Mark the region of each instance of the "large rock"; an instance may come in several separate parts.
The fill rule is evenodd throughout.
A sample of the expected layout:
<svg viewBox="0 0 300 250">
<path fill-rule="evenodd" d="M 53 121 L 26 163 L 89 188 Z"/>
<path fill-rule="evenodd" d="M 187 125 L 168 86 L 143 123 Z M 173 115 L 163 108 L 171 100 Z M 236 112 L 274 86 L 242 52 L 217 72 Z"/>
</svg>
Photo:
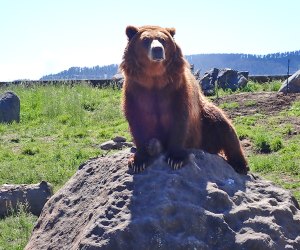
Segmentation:
<svg viewBox="0 0 300 250">
<path fill-rule="evenodd" d="M 215 94 L 215 89 L 216 85 L 220 88 L 225 89 L 223 90 L 230 89 L 235 92 L 238 88 L 242 88 L 245 87 L 248 81 L 248 75 L 249 73 L 244 71 L 240 72 L 236 70 L 228 69 L 229 68 L 218 70 L 220 69 L 214 68 L 206 72 L 200 80 L 200 84 L 205 95 L 211 95 Z"/>
<path fill-rule="evenodd" d="M 286 80 L 283 83 L 280 89 L 279 88 L 279 92 L 288 93 L 300 93 L 300 70 L 299 70 L 296 72 Z"/>
<path fill-rule="evenodd" d="M 0 122 L 3 123 L 10 123 L 14 121 L 19 122 L 20 120 L 20 101 L 19 97 L 13 92 L 9 91 L 1 95 L 0 96 Z"/>
<path fill-rule="evenodd" d="M 289 192 L 275 186 L 270 182 L 248 175 L 239 175 L 220 156 L 195 151 L 195 162 L 187 165 L 181 169 L 173 171 L 160 157 L 142 173 L 134 174 L 127 168 L 127 162 L 129 155 L 129 151 L 122 151 L 117 154 L 88 161 L 77 172 L 46 204 L 34 229 L 30 240 L 25 249 L 90 249 L 205 249 L 257 249 L 300 249 L 300 215 L 299 206 Z"/>
</svg>

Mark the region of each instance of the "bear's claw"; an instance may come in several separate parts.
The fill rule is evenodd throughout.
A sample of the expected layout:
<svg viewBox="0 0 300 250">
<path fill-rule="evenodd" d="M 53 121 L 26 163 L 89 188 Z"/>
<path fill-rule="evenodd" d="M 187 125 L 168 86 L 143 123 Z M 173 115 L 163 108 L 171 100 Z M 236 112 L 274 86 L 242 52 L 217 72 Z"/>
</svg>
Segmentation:
<svg viewBox="0 0 300 250">
<path fill-rule="evenodd" d="M 182 149 L 180 150 L 173 150 L 168 152 L 166 158 L 167 159 L 167 163 L 173 170 L 177 170 L 181 168 L 187 163 L 189 162 L 189 152 L 186 150 Z"/>
<path fill-rule="evenodd" d="M 173 160 L 170 158 L 168 158 L 167 162 L 170 167 L 174 170 L 178 170 L 178 169 L 182 168 L 183 164 L 183 161 L 179 161 Z"/>
<path fill-rule="evenodd" d="M 130 159 L 128 162 L 128 165 L 129 169 L 132 169 L 134 173 L 138 173 L 144 171 L 146 168 L 146 163 L 142 163 L 138 164 L 135 163 L 134 159 Z"/>
</svg>

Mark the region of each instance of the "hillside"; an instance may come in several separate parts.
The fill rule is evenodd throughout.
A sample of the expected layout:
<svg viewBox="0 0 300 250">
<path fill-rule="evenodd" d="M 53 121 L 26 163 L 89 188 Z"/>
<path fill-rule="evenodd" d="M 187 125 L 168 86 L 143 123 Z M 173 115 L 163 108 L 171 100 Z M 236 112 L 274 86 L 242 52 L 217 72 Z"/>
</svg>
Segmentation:
<svg viewBox="0 0 300 250">
<path fill-rule="evenodd" d="M 87 79 L 92 80 L 105 79 L 109 79 L 113 77 L 116 73 L 118 69 L 118 65 L 116 64 L 112 64 L 110 65 L 105 66 L 83 67 L 72 67 L 67 70 L 65 70 L 56 74 L 52 74 L 44 76 L 39 80 L 82 80 Z"/>
<path fill-rule="evenodd" d="M 194 64 L 194 69 L 200 69 L 202 74 L 208 70 L 212 68 L 230 68 L 235 69 L 241 71 L 249 71 L 250 75 L 283 75 L 287 74 L 288 66 L 288 60 L 290 60 L 290 73 L 296 72 L 300 67 L 300 50 L 298 51 L 282 53 L 278 53 L 263 55 L 239 54 L 204 54 L 190 55 L 185 58 L 192 64 Z"/>
<path fill-rule="evenodd" d="M 212 68 L 230 68 L 242 71 L 249 71 L 250 75 L 283 75 L 287 74 L 288 66 L 288 60 L 290 60 L 290 72 L 291 74 L 297 71 L 300 67 L 300 50 L 296 51 L 283 53 L 278 53 L 263 55 L 239 54 L 205 54 L 187 55 L 186 58 L 190 63 L 194 65 L 195 70 L 200 70 L 201 76 L 208 70 Z M 70 79 L 75 80 L 88 79 L 92 80 L 112 78 L 117 72 L 118 68 L 118 64 L 111 64 L 113 65 L 88 67 L 73 67 L 58 73 L 44 76 L 39 80 L 63 80 Z"/>
</svg>

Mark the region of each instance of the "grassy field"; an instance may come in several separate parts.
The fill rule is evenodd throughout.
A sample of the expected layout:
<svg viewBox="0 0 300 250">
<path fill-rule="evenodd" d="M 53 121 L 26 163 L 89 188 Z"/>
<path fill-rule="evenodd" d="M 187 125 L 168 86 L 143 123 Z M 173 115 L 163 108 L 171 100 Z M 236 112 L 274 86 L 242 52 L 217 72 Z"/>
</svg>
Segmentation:
<svg viewBox="0 0 300 250">
<path fill-rule="evenodd" d="M 252 142 L 252 147 L 248 157 L 250 163 L 251 171 L 256 172 L 265 177 L 286 188 L 291 190 L 299 202 L 300 200 L 300 133 L 294 133 L 295 129 L 295 123 L 289 122 L 289 120 L 293 121 L 292 117 L 296 118 L 298 125 L 300 120 L 300 111 L 299 106 L 300 102 L 295 102 L 288 111 L 283 111 L 276 115 L 271 116 L 271 117 L 265 114 L 259 114 L 241 117 L 236 117 L 234 120 L 235 126 L 239 135 L 240 139 L 246 138 Z"/>
<path fill-rule="evenodd" d="M 65 183 L 74 173 L 80 164 L 89 158 L 96 156 L 102 153 L 99 147 L 100 143 L 116 135 L 121 135 L 129 137 L 127 125 L 120 111 L 120 91 L 115 91 L 109 88 L 105 89 L 90 88 L 89 86 L 79 85 L 74 87 L 62 86 L 47 86 L 49 87 L 38 86 L 29 88 L 17 87 L 12 88 L 21 99 L 21 122 L 18 124 L 5 125 L 5 124 L 0 125 L 0 162 L 1 166 L 0 173 L 0 183 L 35 183 L 42 180 L 46 180 L 54 185 L 55 190 Z"/>
<path fill-rule="evenodd" d="M 21 98 L 21 122 L 17 124 L 0 124 L 0 185 L 6 183 L 37 183 L 43 180 L 52 183 L 55 192 L 74 174 L 79 165 L 89 158 L 103 154 L 99 147 L 101 143 L 117 135 L 121 135 L 129 139 L 128 126 L 122 114 L 120 107 L 120 90 L 92 88 L 86 85 L 62 86 L 35 86 L 31 87 L 13 86 L 9 88 Z M 300 186 L 299 172 L 300 164 L 300 135 L 289 137 L 289 133 L 293 130 L 293 125 L 288 123 L 278 127 L 283 117 L 289 117 L 300 116 L 300 103 L 294 103 L 292 108 L 277 116 L 271 117 L 261 114 L 237 117 L 233 121 L 241 139 L 246 138 L 250 140 L 254 146 L 249 155 L 249 159 L 251 171 L 258 172 L 262 175 L 293 191 L 298 200 L 300 200 L 299 190 Z M 23 249 L 33 227 L 36 217 L 26 214 L 21 208 L 19 212 L 5 219 L 0 220 L 0 250 L 15 249 Z M 277 90 L 280 83 L 273 82 L 269 84 L 261 85 L 250 83 L 242 91 L 252 91 Z M 238 102 L 232 103 L 223 103 L 223 108 L 234 109 L 238 107 Z M 227 95 L 231 92 L 218 91 L 219 96 Z M 255 102 L 248 101 L 247 105 L 255 107 Z M 0 93 L 5 92 L 8 88 L 1 88 Z"/>
</svg>

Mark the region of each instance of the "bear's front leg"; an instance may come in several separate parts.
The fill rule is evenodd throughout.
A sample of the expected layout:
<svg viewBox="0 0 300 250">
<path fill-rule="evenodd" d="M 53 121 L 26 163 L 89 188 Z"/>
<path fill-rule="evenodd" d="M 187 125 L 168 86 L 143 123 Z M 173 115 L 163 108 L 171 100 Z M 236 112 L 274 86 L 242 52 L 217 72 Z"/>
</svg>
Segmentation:
<svg viewBox="0 0 300 250">
<path fill-rule="evenodd" d="M 125 115 L 129 123 L 130 130 L 133 137 L 136 148 L 136 152 L 130 158 L 128 162 L 128 167 L 133 170 L 134 174 L 143 171 L 149 165 L 150 161 L 150 155 L 147 150 L 147 146 L 151 137 L 149 134 L 148 127 L 151 120 L 145 113 L 142 105 L 137 101 L 139 100 L 137 95 L 133 95 L 125 91 L 125 96 L 124 107 Z"/>
<path fill-rule="evenodd" d="M 173 105 L 172 112 L 172 123 L 169 129 L 168 138 L 166 160 L 168 164 L 172 169 L 176 170 L 180 168 L 186 164 L 189 160 L 189 152 L 184 148 L 187 135 L 188 124 L 189 114 L 188 108 L 188 104 L 185 99 L 184 90 L 180 90 L 177 94 L 175 99 L 172 104 Z"/>
</svg>

